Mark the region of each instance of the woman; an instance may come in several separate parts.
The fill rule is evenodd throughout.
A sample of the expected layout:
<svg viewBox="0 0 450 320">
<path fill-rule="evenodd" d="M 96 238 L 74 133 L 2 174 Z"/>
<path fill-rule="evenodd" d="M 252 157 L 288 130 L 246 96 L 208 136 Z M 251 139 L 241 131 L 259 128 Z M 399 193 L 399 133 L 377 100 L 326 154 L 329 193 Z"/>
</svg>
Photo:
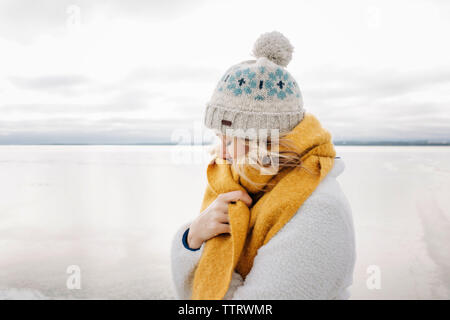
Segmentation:
<svg viewBox="0 0 450 320">
<path fill-rule="evenodd" d="M 355 257 L 354 234 L 350 206 L 335 178 L 345 169 L 342 160 L 336 157 L 330 134 L 313 115 L 304 111 L 301 93 L 296 82 L 285 68 L 292 57 L 293 47 L 281 33 L 275 31 L 259 36 L 252 51 L 256 59 L 242 62 L 229 68 L 219 82 L 207 107 L 204 118 L 205 126 L 216 131 L 222 143 L 213 151 L 214 156 L 207 169 L 208 181 L 199 216 L 182 226 L 175 234 L 172 245 L 172 271 L 177 297 L 183 299 L 344 299 L 349 297 L 348 288 L 351 284 Z"/>
</svg>

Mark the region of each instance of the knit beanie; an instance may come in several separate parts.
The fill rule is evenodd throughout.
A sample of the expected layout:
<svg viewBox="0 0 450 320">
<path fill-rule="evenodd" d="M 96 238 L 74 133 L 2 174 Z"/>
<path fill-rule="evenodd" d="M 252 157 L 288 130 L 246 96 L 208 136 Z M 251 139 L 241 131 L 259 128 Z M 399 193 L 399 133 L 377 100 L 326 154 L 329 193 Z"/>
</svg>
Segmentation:
<svg viewBox="0 0 450 320">
<path fill-rule="evenodd" d="M 278 31 L 272 31 L 261 35 L 255 42 L 252 54 L 257 60 L 247 60 L 232 66 L 223 74 L 206 106 L 203 122 L 206 127 L 224 135 L 245 138 L 252 140 L 257 139 L 263 134 L 268 138 L 275 132 L 282 135 L 292 130 L 303 118 L 304 114 L 302 94 L 297 83 L 290 73 L 285 69 L 292 57 L 293 47 L 287 38 Z"/>
</svg>

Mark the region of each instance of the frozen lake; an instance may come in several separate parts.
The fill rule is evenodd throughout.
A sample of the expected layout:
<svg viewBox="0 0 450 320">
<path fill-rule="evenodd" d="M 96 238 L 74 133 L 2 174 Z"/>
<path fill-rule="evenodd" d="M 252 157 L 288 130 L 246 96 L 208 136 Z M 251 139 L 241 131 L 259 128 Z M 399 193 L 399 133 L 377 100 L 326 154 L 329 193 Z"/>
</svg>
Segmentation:
<svg viewBox="0 0 450 320">
<path fill-rule="evenodd" d="M 172 299 L 173 295 L 170 273 L 169 250 L 172 235 L 181 224 L 198 214 L 205 186 L 205 172 L 208 156 L 203 147 L 138 146 L 0 146 L 0 298 L 55 298 Z M 337 147 L 338 156 L 343 158 L 346 168 L 339 180 L 352 206 L 357 242 L 357 260 L 352 291 L 352 299 L 450 299 L 450 147 L 347 147 Z M 69 276 L 65 271 L 72 265 L 79 266 L 81 271 L 81 289 L 67 289 L 66 282 Z M 376 265 L 381 272 L 381 288 L 370 290 L 366 284 L 368 267 Z"/>
</svg>

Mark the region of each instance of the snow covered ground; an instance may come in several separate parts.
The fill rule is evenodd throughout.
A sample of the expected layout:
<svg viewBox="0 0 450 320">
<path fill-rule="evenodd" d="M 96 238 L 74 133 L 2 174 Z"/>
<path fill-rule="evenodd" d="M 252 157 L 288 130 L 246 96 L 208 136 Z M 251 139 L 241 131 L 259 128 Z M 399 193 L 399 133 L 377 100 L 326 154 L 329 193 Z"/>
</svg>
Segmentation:
<svg viewBox="0 0 450 320">
<path fill-rule="evenodd" d="M 172 299 L 173 293 L 170 272 L 169 250 L 171 237 L 179 225 L 197 215 L 205 186 L 205 170 L 208 157 L 203 147 L 137 146 L 0 146 L 0 299 L 11 298 L 39 299 L 52 298 Z M 405 299 L 450 298 L 450 147 L 337 147 L 338 154 L 346 162 L 346 169 L 339 179 L 352 205 L 357 239 L 357 261 L 352 292 L 352 299 Z M 81 289 L 68 289 L 66 283 L 69 276 L 67 268 L 74 265 L 81 268 Z M 370 265 L 380 269 L 380 289 L 370 289 L 365 282 L 369 277 Z"/>
</svg>

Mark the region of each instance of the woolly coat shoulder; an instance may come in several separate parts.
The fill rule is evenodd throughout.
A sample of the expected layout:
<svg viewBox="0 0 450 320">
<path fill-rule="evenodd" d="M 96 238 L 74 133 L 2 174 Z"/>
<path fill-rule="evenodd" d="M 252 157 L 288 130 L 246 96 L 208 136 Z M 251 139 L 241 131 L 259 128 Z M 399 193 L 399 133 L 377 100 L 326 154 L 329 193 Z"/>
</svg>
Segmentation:
<svg viewBox="0 0 450 320">
<path fill-rule="evenodd" d="M 349 293 L 348 288 L 352 283 L 355 255 L 354 230 L 350 206 L 336 178 L 344 169 L 344 162 L 340 159 L 336 159 L 333 168 L 307 200 L 303 204 L 297 212 L 269 242 L 258 250 L 252 269 L 244 281 L 238 273 L 234 272 L 225 300 L 272 299 L 349 299 Z M 190 226 L 191 220 L 181 226 L 175 233 L 171 247 L 171 269 L 174 287 L 177 299 L 190 299 L 191 295 L 194 272 L 203 251 L 204 243 L 198 251 L 187 250 L 182 243 L 182 234 Z"/>
</svg>

